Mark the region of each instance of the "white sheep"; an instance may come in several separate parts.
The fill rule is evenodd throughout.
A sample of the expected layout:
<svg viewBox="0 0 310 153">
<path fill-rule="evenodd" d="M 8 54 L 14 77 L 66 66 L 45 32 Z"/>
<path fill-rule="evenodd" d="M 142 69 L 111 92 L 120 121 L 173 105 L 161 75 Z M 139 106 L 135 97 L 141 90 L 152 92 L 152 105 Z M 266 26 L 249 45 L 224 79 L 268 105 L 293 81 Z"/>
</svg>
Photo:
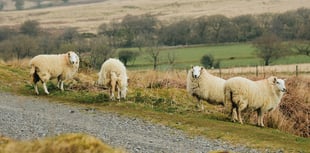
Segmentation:
<svg viewBox="0 0 310 153">
<path fill-rule="evenodd" d="M 49 94 L 45 83 L 51 79 L 57 78 L 57 87 L 61 89 L 62 91 L 64 90 L 63 85 L 63 81 L 69 79 L 70 79 L 77 73 L 79 66 L 79 59 L 78 55 L 74 52 L 73 51 L 69 51 L 68 53 L 62 54 L 38 55 L 32 58 L 29 63 L 31 67 L 30 74 L 33 78 L 33 81 L 36 94 L 39 94 L 37 83 L 37 82 L 41 81 L 43 85 L 44 90 L 46 94 Z"/>
<path fill-rule="evenodd" d="M 114 92 L 117 91 L 117 99 L 120 100 L 120 98 L 126 98 L 127 90 L 128 82 L 127 84 L 128 76 L 127 78 L 126 68 L 123 63 L 119 60 L 118 59 L 110 58 L 102 64 L 100 72 L 98 74 L 99 78 L 98 79 L 98 84 L 101 85 L 107 86 L 109 88 L 110 96 L 111 99 L 114 100 Z"/>
<path fill-rule="evenodd" d="M 231 111 L 236 111 L 239 122 L 243 124 L 241 116 L 241 111 L 248 107 L 253 109 L 257 111 L 258 118 L 257 125 L 262 127 L 264 126 L 263 121 L 263 117 L 266 112 L 274 110 L 279 104 L 285 91 L 286 93 L 285 81 L 276 77 L 272 76 L 262 80 L 254 81 L 241 77 L 237 77 L 231 78 L 227 80 L 224 87 L 225 97 L 225 104 L 231 103 L 232 105 Z M 233 116 L 231 120 L 235 121 Z"/>
<path fill-rule="evenodd" d="M 189 94 L 197 98 L 199 106 L 200 104 L 201 106 L 202 111 L 204 108 L 200 100 L 204 100 L 211 104 L 222 105 L 224 105 L 224 86 L 225 80 L 221 78 L 212 75 L 206 71 L 206 69 L 200 66 L 193 66 L 189 71 L 187 77 L 187 85 L 186 87 Z"/>
</svg>

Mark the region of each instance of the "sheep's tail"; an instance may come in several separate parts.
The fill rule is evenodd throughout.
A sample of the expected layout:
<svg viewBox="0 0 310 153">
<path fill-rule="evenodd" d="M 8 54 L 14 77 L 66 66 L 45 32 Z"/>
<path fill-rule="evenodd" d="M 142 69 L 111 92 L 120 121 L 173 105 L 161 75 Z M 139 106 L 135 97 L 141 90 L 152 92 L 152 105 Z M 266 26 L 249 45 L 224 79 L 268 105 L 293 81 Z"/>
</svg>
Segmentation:
<svg viewBox="0 0 310 153">
<path fill-rule="evenodd" d="M 36 67 L 33 65 L 31 65 L 30 73 L 30 77 L 32 77 L 34 83 L 37 83 L 40 79 L 39 75 L 37 73 L 38 70 L 37 67 Z"/>
<path fill-rule="evenodd" d="M 225 98 L 224 99 L 224 105 L 225 107 L 230 109 L 231 110 L 230 113 L 232 121 L 238 120 L 237 115 L 238 115 L 236 109 L 236 105 L 233 101 L 233 94 L 232 90 L 228 89 L 230 88 L 225 88 L 224 91 Z"/>
</svg>

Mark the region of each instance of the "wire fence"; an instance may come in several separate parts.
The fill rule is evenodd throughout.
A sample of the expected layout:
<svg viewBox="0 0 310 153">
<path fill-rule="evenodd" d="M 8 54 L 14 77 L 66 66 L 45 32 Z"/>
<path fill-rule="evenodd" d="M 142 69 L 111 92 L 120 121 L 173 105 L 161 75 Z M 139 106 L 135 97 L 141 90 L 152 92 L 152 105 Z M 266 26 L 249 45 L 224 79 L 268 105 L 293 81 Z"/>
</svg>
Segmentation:
<svg viewBox="0 0 310 153">
<path fill-rule="evenodd" d="M 306 75 L 310 74 L 310 63 L 307 63 L 303 64 L 299 64 L 285 65 L 265 66 L 245 67 L 238 67 L 226 69 L 212 69 L 208 70 L 209 72 L 217 75 L 220 77 L 222 77 L 228 75 L 234 75 L 238 74 L 238 75 L 242 74 L 247 75 L 252 75 L 258 77 L 262 76 L 262 77 L 266 78 L 264 77 L 271 75 L 275 75 L 284 74 L 292 76 Z"/>
</svg>

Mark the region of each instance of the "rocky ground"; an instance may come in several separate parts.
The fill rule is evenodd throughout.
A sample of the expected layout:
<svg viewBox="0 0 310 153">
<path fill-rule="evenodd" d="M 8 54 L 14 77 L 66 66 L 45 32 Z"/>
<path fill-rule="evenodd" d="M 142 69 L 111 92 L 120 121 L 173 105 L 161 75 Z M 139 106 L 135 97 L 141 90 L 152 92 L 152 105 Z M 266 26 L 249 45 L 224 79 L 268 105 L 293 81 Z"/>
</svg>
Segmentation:
<svg viewBox="0 0 310 153">
<path fill-rule="evenodd" d="M 185 134 L 181 131 L 177 130 L 161 125 L 157 125 L 135 118 L 124 117 L 116 114 L 101 112 L 91 108 L 71 106 L 49 101 L 45 99 L 37 97 L 32 97 L 18 96 L 8 93 L 0 92 L 0 134 L 9 137 L 21 140 L 33 139 L 36 138 L 55 135 L 63 133 L 86 133 L 97 137 L 101 139 L 106 143 L 119 148 L 123 148 L 128 152 L 137 153 L 141 152 L 156 153 L 162 152 L 173 153 L 198 153 L 207 152 L 215 150 L 225 150 L 235 152 L 251 152 L 255 153 L 259 151 L 245 147 L 241 145 L 237 146 L 229 144 L 219 140 L 210 140 L 203 137 L 192 137 Z"/>
</svg>

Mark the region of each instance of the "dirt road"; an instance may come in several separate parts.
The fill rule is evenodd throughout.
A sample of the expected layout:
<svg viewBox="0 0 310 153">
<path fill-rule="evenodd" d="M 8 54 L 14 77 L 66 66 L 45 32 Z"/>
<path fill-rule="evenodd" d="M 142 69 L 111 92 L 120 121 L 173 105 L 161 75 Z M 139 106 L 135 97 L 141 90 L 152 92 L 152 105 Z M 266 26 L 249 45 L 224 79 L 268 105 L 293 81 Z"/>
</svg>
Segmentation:
<svg viewBox="0 0 310 153">
<path fill-rule="evenodd" d="M 242 146 L 234 146 L 219 140 L 209 140 L 203 137 L 189 137 L 181 131 L 177 130 L 161 125 L 155 125 L 139 119 L 126 117 L 115 114 L 102 112 L 90 108 L 71 106 L 49 101 L 43 98 L 35 97 L 16 96 L 9 93 L 0 92 L 0 134 L 9 137 L 22 140 L 55 135 L 62 133 L 86 133 L 97 137 L 101 139 L 106 143 L 116 147 L 123 148 L 129 152 L 146 152 L 150 153 L 154 152 L 185 153 L 194 152 L 192 153 L 208 152 L 212 150 L 227 150 L 235 152 L 258 152 L 258 151 Z"/>
</svg>

